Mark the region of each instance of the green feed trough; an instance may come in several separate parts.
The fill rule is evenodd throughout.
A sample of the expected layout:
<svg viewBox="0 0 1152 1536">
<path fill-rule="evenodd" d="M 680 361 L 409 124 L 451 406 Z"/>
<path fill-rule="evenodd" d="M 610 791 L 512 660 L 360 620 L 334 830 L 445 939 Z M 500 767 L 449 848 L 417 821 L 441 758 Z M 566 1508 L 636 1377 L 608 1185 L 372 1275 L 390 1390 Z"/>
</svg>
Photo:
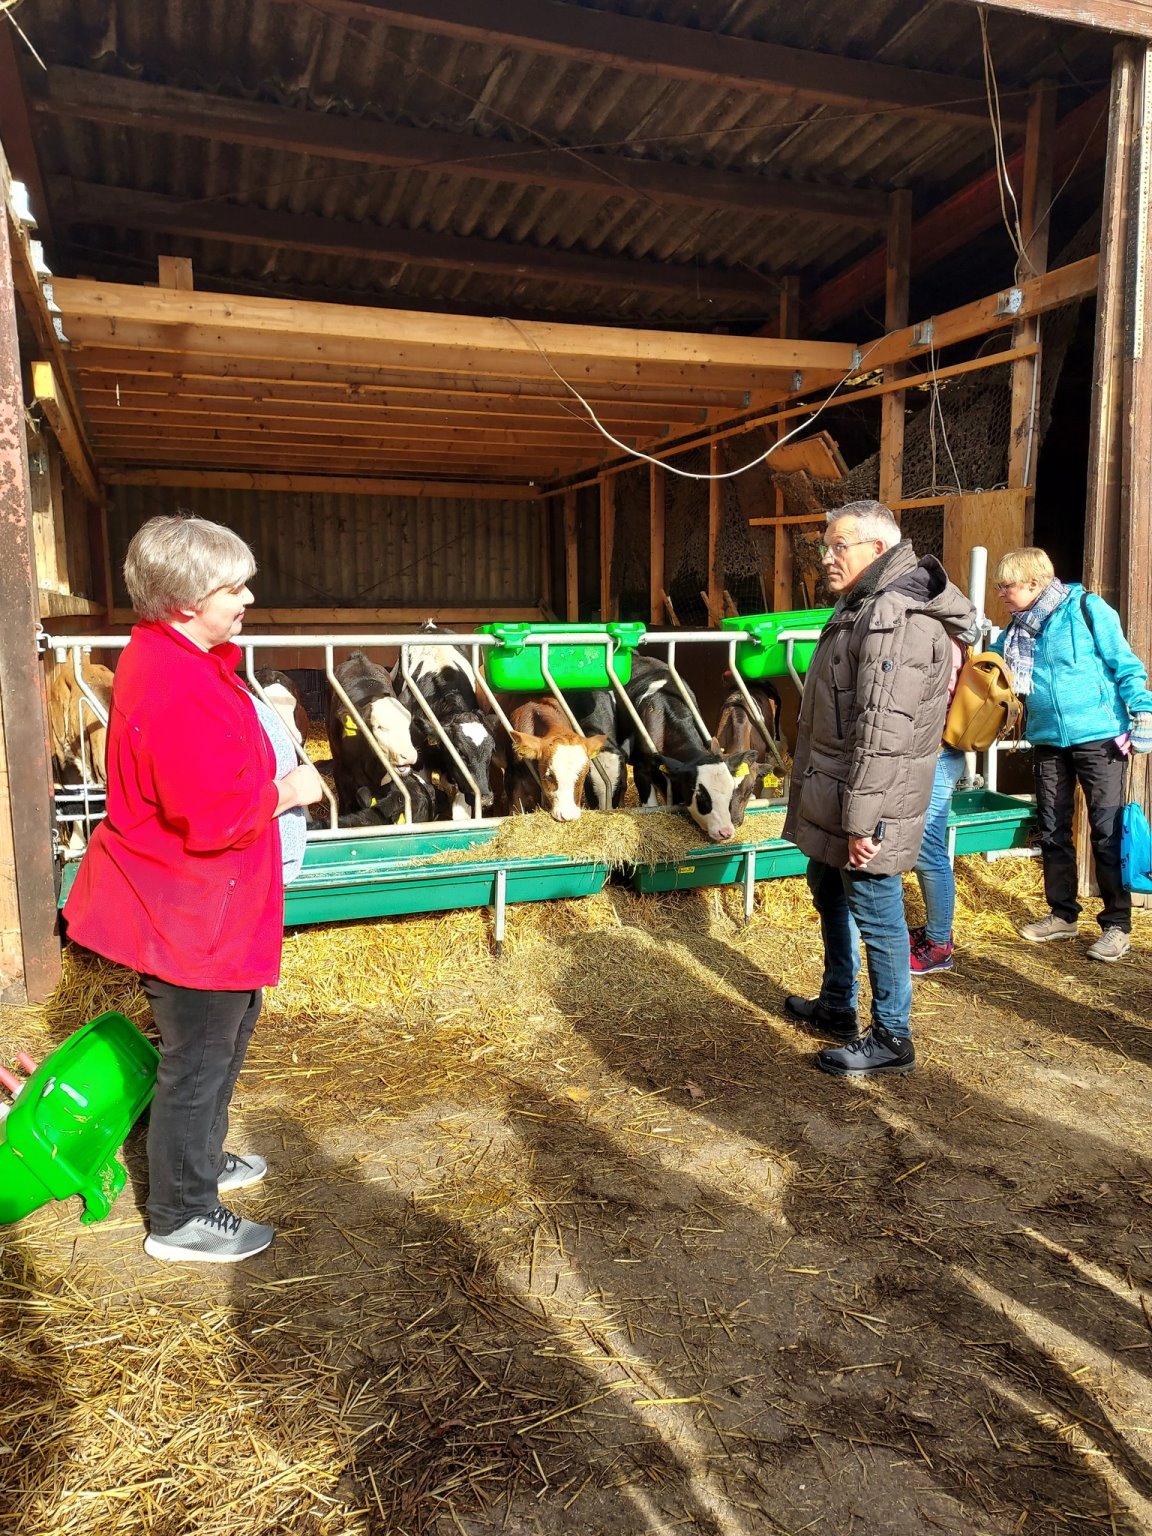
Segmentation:
<svg viewBox="0 0 1152 1536">
<path fill-rule="evenodd" d="M 751 638 L 738 642 L 735 655 L 736 669 L 746 681 L 789 676 L 787 636 L 789 632 L 808 632 L 821 630 L 832 614 L 834 609 L 812 609 L 727 618 L 721 621 L 720 630 L 746 631 Z M 799 676 L 806 673 L 818 641 L 814 639 L 795 642 L 793 646 L 793 663 Z"/>
<path fill-rule="evenodd" d="M 607 658 L 611 652 L 616 679 L 625 684 L 631 679 L 633 653 L 646 634 L 645 626 L 638 622 L 579 625 L 497 622 L 478 626 L 477 632 L 495 637 L 499 644 L 486 648 L 484 655 L 484 673 L 492 689 L 508 692 L 546 692 L 548 685 L 543 673 L 541 640 L 548 646 L 547 668 L 560 690 L 611 687 Z M 610 646 L 587 637 L 603 635 L 612 642 Z"/>
</svg>

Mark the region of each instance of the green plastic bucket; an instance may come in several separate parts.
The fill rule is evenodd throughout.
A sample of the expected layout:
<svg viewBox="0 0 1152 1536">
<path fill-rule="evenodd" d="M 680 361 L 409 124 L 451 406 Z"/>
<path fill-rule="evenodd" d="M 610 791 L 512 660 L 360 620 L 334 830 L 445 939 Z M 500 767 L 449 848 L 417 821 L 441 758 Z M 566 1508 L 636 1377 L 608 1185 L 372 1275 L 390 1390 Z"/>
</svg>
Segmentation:
<svg viewBox="0 0 1152 1536">
<path fill-rule="evenodd" d="M 624 684 L 631 679 L 632 654 L 645 635 L 647 627 L 641 622 L 617 622 L 585 625 L 497 622 L 479 626 L 476 632 L 493 636 L 500 642 L 484 651 L 484 672 L 492 689 L 509 692 L 537 692 L 548 689 L 542 670 L 540 646 L 532 641 L 543 639 L 548 641 L 548 669 L 560 689 L 601 688 L 612 685 L 606 660 L 614 648 L 614 674 Z M 604 635 L 614 641 L 614 647 L 592 642 L 567 640 L 572 635 Z"/>
<path fill-rule="evenodd" d="M 0 1129 L 0 1224 L 17 1221 L 48 1201 L 80 1194 L 85 1204 L 82 1223 L 103 1219 L 126 1181 L 126 1171 L 115 1156 L 135 1122 L 153 1096 L 159 1054 L 127 1017 L 111 1011 L 88 1022 L 47 1058 L 27 1080 Z"/>
<path fill-rule="evenodd" d="M 735 662 L 737 670 L 746 681 L 788 676 L 787 647 L 782 635 L 789 631 L 810 631 L 822 629 L 833 613 L 833 609 L 812 609 L 727 618 L 721 621 L 721 630 L 745 630 L 751 638 L 737 643 Z M 807 672 L 818 641 L 812 640 L 794 643 L 793 658 L 797 673 L 803 675 Z"/>
</svg>

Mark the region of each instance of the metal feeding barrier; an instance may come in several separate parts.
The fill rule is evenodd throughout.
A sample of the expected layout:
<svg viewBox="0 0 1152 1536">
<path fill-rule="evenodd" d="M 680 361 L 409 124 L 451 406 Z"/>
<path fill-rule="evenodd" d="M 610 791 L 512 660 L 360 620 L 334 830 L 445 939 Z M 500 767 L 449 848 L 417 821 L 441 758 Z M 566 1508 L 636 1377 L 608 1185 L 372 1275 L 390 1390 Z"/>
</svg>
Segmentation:
<svg viewBox="0 0 1152 1536">
<path fill-rule="evenodd" d="M 561 856 L 485 858 L 485 848 L 501 827 L 502 817 L 482 815 L 483 790 L 421 690 L 416 658 L 422 648 L 454 649 L 467 669 L 482 707 L 510 734 L 510 694 L 522 701 L 547 692 L 576 732 L 582 727 L 567 695 L 594 686 L 608 688 L 640 741 L 655 755 L 655 745 L 627 691 L 632 650 L 655 645 L 665 652 L 669 681 L 684 702 L 706 752 L 714 740 L 677 662 L 683 647 L 723 647 L 728 673 L 763 744 L 763 759 L 783 781 L 788 773 L 783 754 L 748 682 L 789 675 L 798 689 L 821 630 L 816 614 L 726 620 L 720 630 L 649 632 L 641 625 L 493 625 L 468 636 L 444 632 L 242 636 L 245 676 L 254 693 L 275 708 L 255 674 L 285 651 L 316 647 L 323 656 L 323 676 L 380 764 L 381 779 L 395 786 L 405 810 L 402 823 L 340 829 L 336 796 L 325 783 L 328 826 L 309 829 L 303 869 L 285 893 L 287 926 L 490 906 L 497 953 L 503 942 L 508 904 L 589 895 L 601 890 L 610 873 L 607 865 Z M 414 823 L 409 786 L 337 678 L 336 652 L 396 652 L 395 678 L 467 790 L 471 814 L 445 821 Z M 742 885 L 745 921 L 750 918 L 758 881 L 803 873 L 808 861 L 793 844 L 768 836 L 699 846 L 675 861 L 636 865 L 625 873 L 637 890 L 654 893 L 736 883 Z M 952 854 L 1018 848 L 1028 839 L 1029 803 L 996 794 L 994 749 L 985 760 L 986 788 L 972 787 L 956 795 L 948 846 Z M 58 828 L 79 823 L 83 835 L 56 839 L 64 866 L 60 901 L 67 895 L 84 840 L 104 810 L 104 793 L 87 754 L 80 784 L 56 786 Z M 71 657 L 78 686 L 79 736 L 83 741 L 83 711 L 107 725 L 107 712 L 83 678 L 83 659 L 92 652 L 119 652 L 129 636 L 42 636 L 40 649 L 63 664 Z M 748 822 L 780 806 L 779 801 L 747 810 Z M 609 808 L 612 788 L 605 772 L 598 797 Z M 474 856 L 440 863 L 434 856 L 448 852 Z M 306 763 L 309 755 L 298 745 L 297 758 Z"/>
</svg>

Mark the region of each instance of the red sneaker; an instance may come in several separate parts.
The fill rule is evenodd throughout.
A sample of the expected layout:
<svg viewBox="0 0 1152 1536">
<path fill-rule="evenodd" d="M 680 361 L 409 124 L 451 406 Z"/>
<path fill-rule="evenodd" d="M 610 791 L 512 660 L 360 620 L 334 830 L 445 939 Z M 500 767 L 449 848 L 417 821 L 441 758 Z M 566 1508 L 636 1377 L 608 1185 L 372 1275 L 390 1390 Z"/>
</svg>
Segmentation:
<svg viewBox="0 0 1152 1536">
<path fill-rule="evenodd" d="M 910 952 L 914 950 L 918 947 L 923 944 L 926 938 L 926 928 L 922 925 L 908 930 Z"/>
<path fill-rule="evenodd" d="M 953 969 L 953 943 L 940 945 L 934 944 L 925 937 L 912 948 L 910 955 L 910 966 L 913 977 L 924 976 L 939 972 L 945 972 Z"/>
</svg>

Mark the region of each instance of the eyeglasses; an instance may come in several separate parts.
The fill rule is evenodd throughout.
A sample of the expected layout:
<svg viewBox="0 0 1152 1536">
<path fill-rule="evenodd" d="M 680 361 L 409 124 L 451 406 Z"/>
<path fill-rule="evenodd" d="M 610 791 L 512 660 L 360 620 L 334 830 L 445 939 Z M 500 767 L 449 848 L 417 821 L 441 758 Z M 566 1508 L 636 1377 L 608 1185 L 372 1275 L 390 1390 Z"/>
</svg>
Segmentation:
<svg viewBox="0 0 1152 1536">
<path fill-rule="evenodd" d="M 854 541 L 839 541 L 835 544 L 830 546 L 820 543 L 818 547 L 821 561 L 830 555 L 838 559 L 850 548 L 872 543 L 875 540 L 856 540 Z"/>
</svg>

